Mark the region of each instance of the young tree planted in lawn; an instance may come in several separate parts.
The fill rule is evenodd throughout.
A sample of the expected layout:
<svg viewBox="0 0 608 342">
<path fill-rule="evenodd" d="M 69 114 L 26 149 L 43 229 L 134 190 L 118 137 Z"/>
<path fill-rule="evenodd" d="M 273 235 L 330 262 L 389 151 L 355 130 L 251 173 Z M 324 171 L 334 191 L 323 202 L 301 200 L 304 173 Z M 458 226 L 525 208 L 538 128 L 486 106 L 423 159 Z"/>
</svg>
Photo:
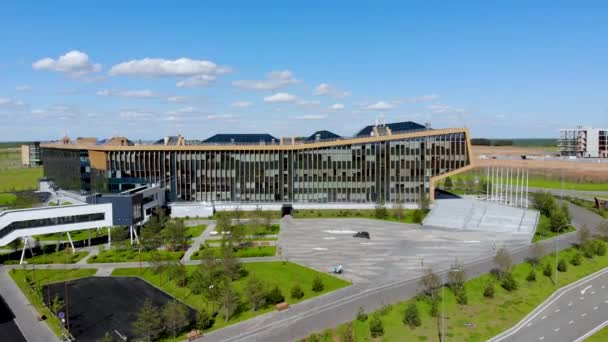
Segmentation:
<svg viewBox="0 0 608 342">
<path fill-rule="evenodd" d="M 379 200 L 376 204 L 374 214 L 377 219 L 386 219 L 388 216 L 388 212 L 384 202 L 381 200 Z"/>
<path fill-rule="evenodd" d="M 587 242 L 591 240 L 592 235 L 590 230 L 586 227 L 585 226 L 579 229 L 577 234 L 578 236 L 578 242 L 579 246 L 584 246 Z"/>
<path fill-rule="evenodd" d="M 483 293 L 484 297 L 489 298 L 494 298 L 495 291 L 494 282 L 492 281 L 490 281 L 486 286 Z"/>
<path fill-rule="evenodd" d="M 222 257 L 221 262 L 223 267 L 224 273 L 232 280 L 237 280 L 240 276 L 242 270 L 242 266 L 240 262 L 236 257 L 233 248 L 230 246 L 225 246 L 221 249 Z"/>
<path fill-rule="evenodd" d="M 166 266 L 167 272 L 168 277 L 180 287 L 186 286 L 187 280 L 187 271 L 185 265 L 177 261 L 173 261 Z"/>
<path fill-rule="evenodd" d="M 279 287 L 275 286 L 272 290 L 269 291 L 266 297 L 266 301 L 271 304 L 276 304 L 281 303 L 285 301 L 285 299 Z"/>
<path fill-rule="evenodd" d="M 164 236 L 166 240 L 171 246 L 171 248 L 175 250 L 179 250 L 183 249 L 186 245 L 186 229 L 183 222 L 180 220 L 173 220 L 168 222 L 168 223 L 163 231 Z"/>
<path fill-rule="evenodd" d="M 245 294 L 252 307 L 252 310 L 255 311 L 260 308 L 264 306 L 266 299 L 266 291 L 265 286 L 256 276 L 251 276 L 247 282 L 245 288 Z"/>
<path fill-rule="evenodd" d="M 369 326 L 370 332 L 372 337 L 374 338 L 379 337 L 384 335 L 384 331 L 383 324 L 381 320 L 377 315 L 373 315 L 370 321 Z"/>
<path fill-rule="evenodd" d="M 221 309 L 224 316 L 226 322 L 231 318 L 238 308 L 240 303 L 240 299 L 238 293 L 234 291 L 232 287 L 227 281 L 222 290 L 220 300 Z"/>
<path fill-rule="evenodd" d="M 536 281 L 536 272 L 534 268 L 532 268 L 528 274 L 526 278 L 526 279 L 528 282 L 532 282 Z"/>
<path fill-rule="evenodd" d="M 517 282 L 511 273 L 506 273 L 503 277 L 501 281 L 501 286 L 506 290 L 510 292 L 515 290 L 519 287 Z"/>
<path fill-rule="evenodd" d="M 366 314 L 364 309 L 363 307 L 359 307 L 357 314 L 357 317 L 356 317 L 358 321 L 363 322 L 367 320 L 368 319 L 368 315 Z"/>
<path fill-rule="evenodd" d="M 341 342 L 355 342 L 355 337 L 353 331 L 352 323 L 347 323 L 344 328 L 344 330 L 342 334 Z"/>
<path fill-rule="evenodd" d="M 541 214 L 551 218 L 553 212 L 556 208 L 555 200 L 553 195 L 547 192 L 541 191 L 542 192 L 537 192 L 532 195 L 532 200 L 534 208 L 540 211 Z"/>
<path fill-rule="evenodd" d="M 110 333 L 111 332 L 106 331 L 102 340 L 102 342 L 114 342 L 112 341 L 112 337 Z"/>
<path fill-rule="evenodd" d="M 594 254 L 600 256 L 604 256 L 606 253 L 606 245 L 603 241 L 599 240 L 594 240 L 593 243 L 593 250 Z"/>
<path fill-rule="evenodd" d="M 576 252 L 573 256 L 570 262 L 571 262 L 572 265 L 577 266 L 581 264 L 583 259 L 583 257 L 581 253 L 580 252 Z"/>
<path fill-rule="evenodd" d="M 196 327 L 201 330 L 206 330 L 210 328 L 213 324 L 213 320 L 210 315 L 206 310 L 201 310 L 203 311 L 198 311 L 196 317 Z"/>
<path fill-rule="evenodd" d="M 405 215 L 405 212 L 403 204 L 400 202 L 399 202 L 395 204 L 392 211 L 393 211 L 393 215 L 398 221 L 402 220 Z"/>
<path fill-rule="evenodd" d="M 452 189 L 453 185 L 452 179 L 449 176 L 445 178 L 444 185 L 444 189 L 448 191 Z"/>
<path fill-rule="evenodd" d="M 403 323 L 407 325 L 412 328 L 413 328 L 417 327 L 421 325 L 421 320 L 418 308 L 417 307 L 416 303 L 411 303 L 406 309 L 404 315 Z"/>
<path fill-rule="evenodd" d="M 567 208 L 565 212 L 562 208 L 556 207 L 552 212 L 550 218 L 550 222 L 551 230 L 554 232 L 558 232 L 558 230 L 562 228 L 569 223 Z"/>
<path fill-rule="evenodd" d="M 512 266 L 512 259 L 510 254 L 506 247 L 501 247 L 497 252 L 493 262 L 497 265 L 498 275 L 499 280 L 506 274 L 510 273 Z"/>
<path fill-rule="evenodd" d="M 312 290 L 315 292 L 320 292 L 324 290 L 324 285 L 322 279 L 318 276 L 317 276 L 313 279 Z"/>
<path fill-rule="evenodd" d="M 216 220 L 216 231 L 217 231 L 221 234 L 232 231 L 231 230 L 231 226 L 232 226 L 230 217 L 225 213 L 218 213 L 218 216 Z"/>
<path fill-rule="evenodd" d="M 441 286 L 441 281 L 440 277 L 429 268 L 424 271 L 424 274 L 420 281 L 420 284 L 423 288 L 423 293 L 428 296 L 432 299 L 435 299 L 438 290 Z"/>
<path fill-rule="evenodd" d="M 558 263 L 557 268 L 559 272 L 566 272 L 567 270 L 567 264 L 565 260 L 564 259 L 560 259 Z"/>
<path fill-rule="evenodd" d="M 188 311 L 186 307 L 182 304 L 176 300 L 169 301 L 163 306 L 161 314 L 164 327 L 169 330 L 172 334 L 175 339 L 182 329 L 189 325 L 189 320 Z"/>
<path fill-rule="evenodd" d="M 448 272 L 448 284 L 451 289 L 455 292 L 459 291 L 464 288 L 465 278 L 464 264 L 456 258 L 454 262 L 450 267 L 450 269 Z"/>
<path fill-rule="evenodd" d="M 291 297 L 294 299 L 300 299 L 304 297 L 304 293 L 300 285 L 297 284 L 293 286 L 291 290 Z"/>
<path fill-rule="evenodd" d="M 157 308 L 153 306 L 150 300 L 146 299 L 143 305 L 137 314 L 136 319 L 132 324 L 132 330 L 135 335 L 146 341 L 150 342 L 157 338 L 162 332 L 163 328 L 161 318 Z"/>
<path fill-rule="evenodd" d="M 551 277 L 553 273 L 553 265 L 552 267 L 551 263 L 547 263 L 544 267 L 543 270 L 543 274 L 547 277 L 551 278 Z"/>
</svg>

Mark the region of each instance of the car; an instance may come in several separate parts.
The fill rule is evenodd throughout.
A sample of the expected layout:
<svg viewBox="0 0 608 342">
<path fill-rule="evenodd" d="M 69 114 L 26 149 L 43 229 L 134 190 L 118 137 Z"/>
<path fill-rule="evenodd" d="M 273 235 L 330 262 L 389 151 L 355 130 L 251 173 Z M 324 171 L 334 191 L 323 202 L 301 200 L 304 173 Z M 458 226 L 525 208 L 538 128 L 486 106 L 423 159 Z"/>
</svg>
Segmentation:
<svg viewBox="0 0 608 342">
<path fill-rule="evenodd" d="M 361 231 L 354 234 L 353 237 L 358 238 L 363 238 L 370 239 L 370 236 L 368 232 L 366 231 Z"/>
</svg>

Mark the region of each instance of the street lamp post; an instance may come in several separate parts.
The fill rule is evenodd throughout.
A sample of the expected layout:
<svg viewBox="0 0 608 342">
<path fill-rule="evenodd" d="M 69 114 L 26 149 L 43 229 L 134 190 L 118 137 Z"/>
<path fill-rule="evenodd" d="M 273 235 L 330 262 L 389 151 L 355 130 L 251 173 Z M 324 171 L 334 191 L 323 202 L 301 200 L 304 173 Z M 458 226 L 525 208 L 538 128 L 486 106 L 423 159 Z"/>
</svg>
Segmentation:
<svg viewBox="0 0 608 342">
<path fill-rule="evenodd" d="M 555 285 L 558 286 L 558 257 L 559 249 L 558 251 L 559 235 L 561 229 L 570 226 L 571 226 L 575 227 L 571 224 L 567 224 L 561 226 L 557 228 L 557 232 L 558 236 L 556 236 L 554 242 L 555 240 Z"/>
</svg>

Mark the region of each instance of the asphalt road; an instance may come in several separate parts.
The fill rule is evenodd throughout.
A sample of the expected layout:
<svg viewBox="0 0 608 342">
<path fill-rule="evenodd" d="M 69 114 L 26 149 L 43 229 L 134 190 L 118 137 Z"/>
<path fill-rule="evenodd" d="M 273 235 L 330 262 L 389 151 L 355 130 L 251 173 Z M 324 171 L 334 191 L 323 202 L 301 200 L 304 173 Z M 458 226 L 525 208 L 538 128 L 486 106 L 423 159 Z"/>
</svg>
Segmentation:
<svg viewBox="0 0 608 342">
<path fill-rule="evenodd" d="M 570 288 L 542 305 L 529 317 L 520 322 L 515 329 L 500 338 L 495 339 L 491 342 L 545 341 L 562 342 L 580 341 L 608 321 L 608 267 L 592 277 Z"/>
</svg>

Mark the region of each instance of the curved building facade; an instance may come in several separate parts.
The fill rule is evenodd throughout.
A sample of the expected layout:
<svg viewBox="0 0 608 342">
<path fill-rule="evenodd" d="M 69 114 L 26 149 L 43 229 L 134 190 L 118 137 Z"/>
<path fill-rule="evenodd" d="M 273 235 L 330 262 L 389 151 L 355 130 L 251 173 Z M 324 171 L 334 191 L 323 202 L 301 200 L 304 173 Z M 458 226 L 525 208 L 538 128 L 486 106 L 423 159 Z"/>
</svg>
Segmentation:
<svg viewBox="0 0 608 342">
<path fill-rule="evenodd" d="M 272 203 L 373 203 L 379 202 L 417 204 L 425 197 L 433 199 L 433 180 L 468 169 L 472 164 L 469 133 L 467 129 L 432 129 L 400 123 L 365 128 L 354 137 L 344 138 L 332 135 L 330 140 L 316 139 L 263 139 L 257 142 L 249 135 L 224 135 L 222 139 L 190 145 L 185 142 L 175 145 L 140 144 L 124 143 L 128 139 L 120 138 L 121 144 L 111 143 L 86 145 L 66 142 L 42 145 L 42 155 L 46 176 L 54 180 L 57 185 L 86 194 L 98 192 L 119 192 L 148 183 L 157 183 L 165 190 L 169 201 Z M 409 127 L 397 132 L 390 128 Z M 65 168 L 78 168 L 67 173 Z"/>
</svg>

